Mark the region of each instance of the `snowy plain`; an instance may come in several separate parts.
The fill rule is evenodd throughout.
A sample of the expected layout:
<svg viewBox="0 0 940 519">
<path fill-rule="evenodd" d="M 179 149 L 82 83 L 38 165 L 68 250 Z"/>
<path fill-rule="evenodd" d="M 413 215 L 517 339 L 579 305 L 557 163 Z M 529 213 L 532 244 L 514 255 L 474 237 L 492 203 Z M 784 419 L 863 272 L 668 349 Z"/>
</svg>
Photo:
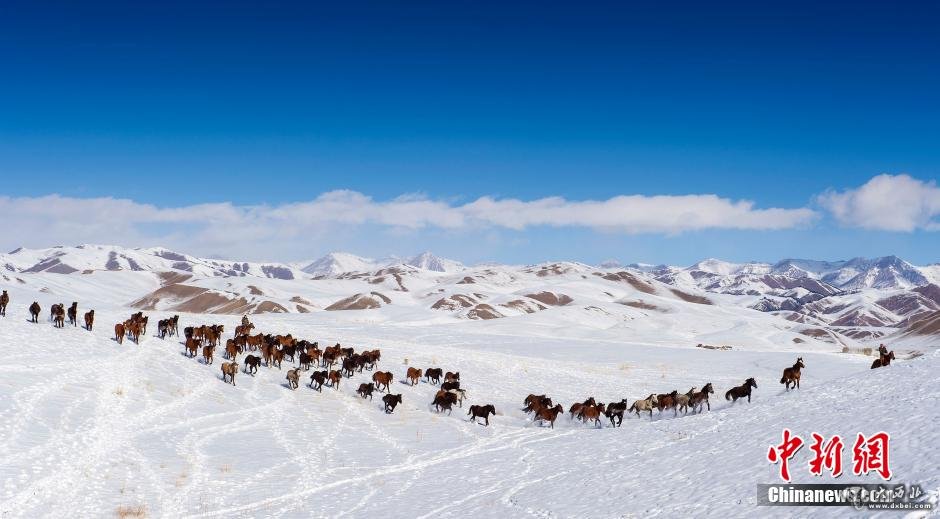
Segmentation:
<svg viewBox="0 0 940 519">
<path fill-rule="evenodd" d="M 0 341 L 8 350 L 0 369 L 0 517 L 102 517 L 140 513 L 150 517 L 724 517 L 860 516 L 852 509 L 756 508 L 756 483 L 778 483 L 778 467 L 765 461 L 768 447 L 779 443 L 784 426 L 803 436 L 890 432 L 893 481 L 922 484 L 936 502 L 940 490 L 938 412 L 940 353 L 927 347 L 919 358 L 899 360 L 886 369 L 870 370 L 871 357 L 840 353 L 838 347 L 811 340 L 794 344 L 788 322 L 770 315 L 722 304 L 704 305 L 646 295 L 669 312 L 643 311 L 618 304 L 575 305 L 487 321 L 458 320 L 404 304 L 369 310 L 251 316 L 259 331 L 383 351 L 379 369 L 395 373 L 391 392 L 403 394 L 404 403 L 390 416 L 382 412 L 380 394 L 372 401 L 359 398 L 354 390 L 371 375 L 367 372 L 342 381 L 338 390 L 287 389 L 284 370 L 262 367 L 256 377 L 239 373 L 235 387 L 221 382 L 219 351 L 212 367 L 184 356 L 179 340 L 155 338 L 155 321 L 169 312 L 149 311 L 151 326 L 139 345 L 112 341 L 113 325 L 133 311 L 125 305 L 151 281 L 148 273 L 115 272 L 106 277 L 42 274 L 9 288 L 14 301 L 0 322 Z M 710 410 L 698 415 L 627 416 L 621 428 L 597 428 L 560 416 L 553 429 L 533 422 L 521 409 L 525 395 L 545 393 L 567 406 L 591 396 L 605 403 L 702 386 L 710 381 L 715 387 Z M 459 371 L 469 399 L 449 417 L 428 408 L 436 387 L 424 382 L 412 387 L 401 382 L 408 366 Z M 54 329 L 47 320 L 50 303 L 73 300 L 97 309 L 96 330 Z M 799 356 L 806 361 L 801 390 L 786 393 L 779 374 Z M 723 393 L 749 376 L 758 380 L 752 403 L 729 404 Z M 225 323 L 228 338 L 240 316 L 181 314 L 180 326 Z M 493 403 L 499 413 L 487 428 L 467 421 L 468 405 Z M 809 475 L 805 450 L 793 463 L 794 483 L 830 481 Z M 26 305 L 34 299 L 43 305 L 39 324 L 27 323 Z M 577 280 L 558 285 L 576 296 L 591 289 Z M 268 293 L 286 285 L 282 280 L 252 280 Z M 835 481 L 877 483 L 877 478 L 844 475 Z M 730 351 L 695 348 L 696 343 L 735 345 Z"/>
</svg>

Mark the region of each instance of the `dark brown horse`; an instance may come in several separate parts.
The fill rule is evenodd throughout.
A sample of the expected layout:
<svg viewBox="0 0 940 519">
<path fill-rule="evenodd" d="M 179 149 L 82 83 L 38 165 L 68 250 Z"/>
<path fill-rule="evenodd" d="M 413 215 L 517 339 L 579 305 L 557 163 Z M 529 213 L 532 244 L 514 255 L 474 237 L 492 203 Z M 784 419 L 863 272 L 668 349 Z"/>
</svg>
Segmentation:
<svg viewBox="0 0 940 519">
<path fill-rule="evenodd" d="M 785 384 L 786 391 L 789 391 L 791 385 L 799 390 L 800 385 L 801 369 L 805 367 L 802 357 L 799 357 L 792 367 L 784 369 L 780 383 Z"/>
<path fill-rule="evenodd" d="M 440 368 L 430 368 L 425 371 L 425 377 L 428 383 L 439 384 L 443 374 L 443 370 Z"/>
<path fill-rule="evenodd" d="M 310 387 L 317 391 L 322 392 L 322 388 L 323 384 L 327 382 L 328 376 L 328 372 L 324 370 L 325 371 L 314 371 L 311 375 L 310 380 L 311 378 Z"/>
<path fill-rule="evenodd" d="M 531 394 L 526 397 L 524 403 L 525 405 L 523 409 L 527 414 L 531 412 L 537 414 L 539 409 L 551 407 L 553 404 L 552 399 L 543 394 L 544 395 L 537 395 Z"/>
<path fill-rule="evenodd" d="M 622 399 L 621 401 L 608 404 L 604 412 L 605 416 L 610 420 L 612 427 L 620 427 L 622 424 L 623 418 L 628 406 L 627 399 Z"/>
<path fill-rule="evenodd" d="M 10 299 L 7 290 L 3 290 L 0 296 L 0 316 L 6 316 L 6 309 L 9 303 Z"/>
<path fill-rule="evenodd" d="M 888 353 L 881 355 L 880 358 L 875 360 L 871 365 L 871 369 L 873 369 L 890 365 L 891 361 L 895 359 L 895 355 L 893 350 Z"/>
<path fill-rule="evenodd" d="M 436 394 L 434 399 L 431 405 L 435 406 L 437 408 L 437 412 L 440 413 L 447 409 L 449 416 L 452 410 L 452 405 L 458 403 L 458 398 L 456 394 L 443 390 L 439 390 Z"/>
<path fill-rule="evenodd" d="M 54 326 L 58 328 L 63 328 L 65 324 L 65 310 L 64 305 L 60 304 L 56 304 L 51 307 L 51 314 Z"/>
<path fill-rule="evenodd" d="M 95 311 L 92 309 L 85 313 L 84 315 L 85 329 L 91 332 L 93 328 Z"/>
<path fill-rule="evenodd" d="M 31 317 L 31 322 L 38 323 L 38 317 L 41 312 L 41 308 L 38 302 L 34 302 L 29 306 L 29 310 Z"/>
<path fill-rule="evenodd" d="M 400 394 L 392 395 L 394 394 L 387 394 L 383 396 L 383 401 L 385 409 L 385 413 L 390 414 L 393 412 L 397 405 L 402 403 L 402 395 Z"/>
<path fill-rule="evenodd" d="M 77 317 L 78 311 L 77 307 L 78 303 L 74 301 L 71 306 L 67 310 L 67 316 L 70 324 L 77 327 Z"/>
<path fill-rule="evenodd" d="M 714 390 L 710 382 L 703 387 L 702 391 L 693 393 L 690 398 L 690 406 L 692 409 L 693 413 L 701 412 L 703 404 L 704 404 L 710 412 L 709 394 L 713 394 Z"/>
<path fill-rule="evenodd" d="M 749 403 L 751 400 L 751 392 L 752 388 L 757 388 L 756 380 L 752 377 L 747 379 L 743 385 L 734 387 L 726 392 L 726 400 L 732 400 L 732 403 L 735 403 L 737 399 L 747 397 Z"/>
<path fill-rule="evenodd" d="M 488 404 L 490 405 L 474 405 L 469 407 L 468 416 L 472 416 L 471 421 L 478 423 L 478 418 L 484 418 L 485 422 L 484 427 L 489 425 L 488 417 L 491 413 L 494 417 L 496 415 L 496 411 L 494 405 Z"/>
<path fill-rule="evenodd" d="M 678 406 L 677 407 L 678 399 L 678 391 L 675 390 L 668 394 L 657 394 L 657 407 L 661 415 L 663 410 L 671 408 L 674 410 L 674 416 L 677 416 Z"/>
<path fill-rule="evenodd" d="M 373 397 L 373 391 L 375 387 L 373 383 L 362 383 L 357 390 L 357 392 L 364 400 L 367 396 L 371 401 Z"/>
<path fill-rule="evenodd" d="M 253 376 L 257 372 L 259 367 L 261 363 L 261 358 L 250 354 L 245 357 L 245 372 Z"/>
</svg>

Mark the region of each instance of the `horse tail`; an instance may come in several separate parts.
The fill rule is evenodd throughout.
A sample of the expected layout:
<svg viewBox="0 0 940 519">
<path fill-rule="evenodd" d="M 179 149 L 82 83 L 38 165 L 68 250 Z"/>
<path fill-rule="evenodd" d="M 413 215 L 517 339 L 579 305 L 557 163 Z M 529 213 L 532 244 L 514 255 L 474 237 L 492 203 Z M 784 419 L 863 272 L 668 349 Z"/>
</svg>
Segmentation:
<svg viewBox="0 0 940 519">
<path fill-rule="evenodd" d="M 785 375 L 780 379 L 780 383 L 782 384 L 786 383 L 786 377 Z"/>
<path fill-rule="evenodd" d="M 726 400 L 731 400 L 731 390 L 730 390 L 725 393 Z"/>
</svg>

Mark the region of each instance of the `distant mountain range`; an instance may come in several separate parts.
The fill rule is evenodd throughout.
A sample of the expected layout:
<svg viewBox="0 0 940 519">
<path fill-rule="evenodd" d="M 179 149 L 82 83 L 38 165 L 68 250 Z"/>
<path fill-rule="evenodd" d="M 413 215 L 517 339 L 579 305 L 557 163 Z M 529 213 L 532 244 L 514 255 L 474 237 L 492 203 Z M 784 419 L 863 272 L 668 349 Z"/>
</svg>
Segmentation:
<svg viewBox="0 0 940 519">
<path fill-rule="evenodd" d="M 597 266 L 573 262 L 552 262 L 526 266 L 492 264 L 469 266 L 426 252 L 408 258 L 392 257 L 377 260 L 335 251 L 314 261 L 290 263 L 247 262 L 196 257 L 162 248 L 133 248 L 90 244 L 37 249 L 19 249 L 0 255 L 0 282 L 12 286 L 33 286 L 48 293 L 70 287 L 96 287 L 106 285 L 128 295 L 128 305 L 143 309 L 202 313 L 293 312 L 376 309 L 387 305 L 419 307 L 468 319 L 485 319 L 528 314 L 581 301 L 587 310 L 611 302 L 644 311 L 666 313 L 693 304 L 772 314 L 797 324 L 814 337 L 847 338 L 864 341 L 892 335 L 940 333 L 940 265 L 916 266 L 895 256 L 834 261 L 787 259 L 774 263 L 735 263 L 709 258 L 687 267 L 641 264 L 622 265 L 614 259 Z"/>
<path fill-rule="evenodd" d="M 0 254 L 0 267 L 9 272 L 34 273 L 42 272 L 63 274 L 99 270 L 117 271 L 121 270 L 162 272 L 169 271 L 181 271 L 202 276 L 241 277 L 250 276 L 288 280 L 314 276 L 333 276 L 349 272 L 364 272 L 395 265 L 407 265 L 426 270 L 438 272 L 457 272 L 465 267 L 459 262 L 438 257 L 428 251 L 409 258 L 388 257 L 379 261 L 342 252 L 330 253 L 312 262 L 288 263 L 263 263 L 201 258 L 160 248 L 129 248 L 111 245 L 84 244 L 76 246 L 59 246 L 41 249 L 31 249 L 19 248 L 6 254 Z"/>
</svg>

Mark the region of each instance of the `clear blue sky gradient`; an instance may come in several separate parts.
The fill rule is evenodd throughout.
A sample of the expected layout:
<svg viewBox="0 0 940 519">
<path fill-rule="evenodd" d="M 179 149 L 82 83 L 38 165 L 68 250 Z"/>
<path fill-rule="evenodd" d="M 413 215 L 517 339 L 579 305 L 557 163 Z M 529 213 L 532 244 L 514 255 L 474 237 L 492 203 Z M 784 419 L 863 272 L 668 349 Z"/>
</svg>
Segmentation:
<svg viewBox="0 0 940 519">
<path fill-rule="evenodd" d="M 906 173 L 923 180 L 937 179 L 940 159 L 940 4 L 867 2 L 612 3 L 396 2 L 219 2 L 12 2 L 0 5 L 0 196 L 115 196 L 167 206 L 226 201 L 240 204 L 297 202 L 334 189 L 353 189 L 382 200 L 413 192 L 464 202 L 483 195 L 529 199 L 558 195 L 571 199 L 602 199 L 621 194 L 712 194 L 754 200 L 759 207 L 803 207 L 824 190 L 856 187 L 879 173 Z M 559 258 L 683 263 L 709 255 L 740 260 L 798 256 L 836 259 L 859 255 L 897 254 L 920 263 L 940 261 L 940 240 L 936 233 L 878 233 L 845 229 L 826 219 L 809 229 L 773 232 L 708 231 L 677 236 L 608 234 L 582 229 L 535 229 L 519 233 L 506 231 L 472 246 L 460 235 L 432 232 L 406 240 L 362 238 L 362 244 L 339 242 L 367 254 L 406 253 L 397 247 L 428 248 L 469 261 L 530 261 Z"/>
</svg>

